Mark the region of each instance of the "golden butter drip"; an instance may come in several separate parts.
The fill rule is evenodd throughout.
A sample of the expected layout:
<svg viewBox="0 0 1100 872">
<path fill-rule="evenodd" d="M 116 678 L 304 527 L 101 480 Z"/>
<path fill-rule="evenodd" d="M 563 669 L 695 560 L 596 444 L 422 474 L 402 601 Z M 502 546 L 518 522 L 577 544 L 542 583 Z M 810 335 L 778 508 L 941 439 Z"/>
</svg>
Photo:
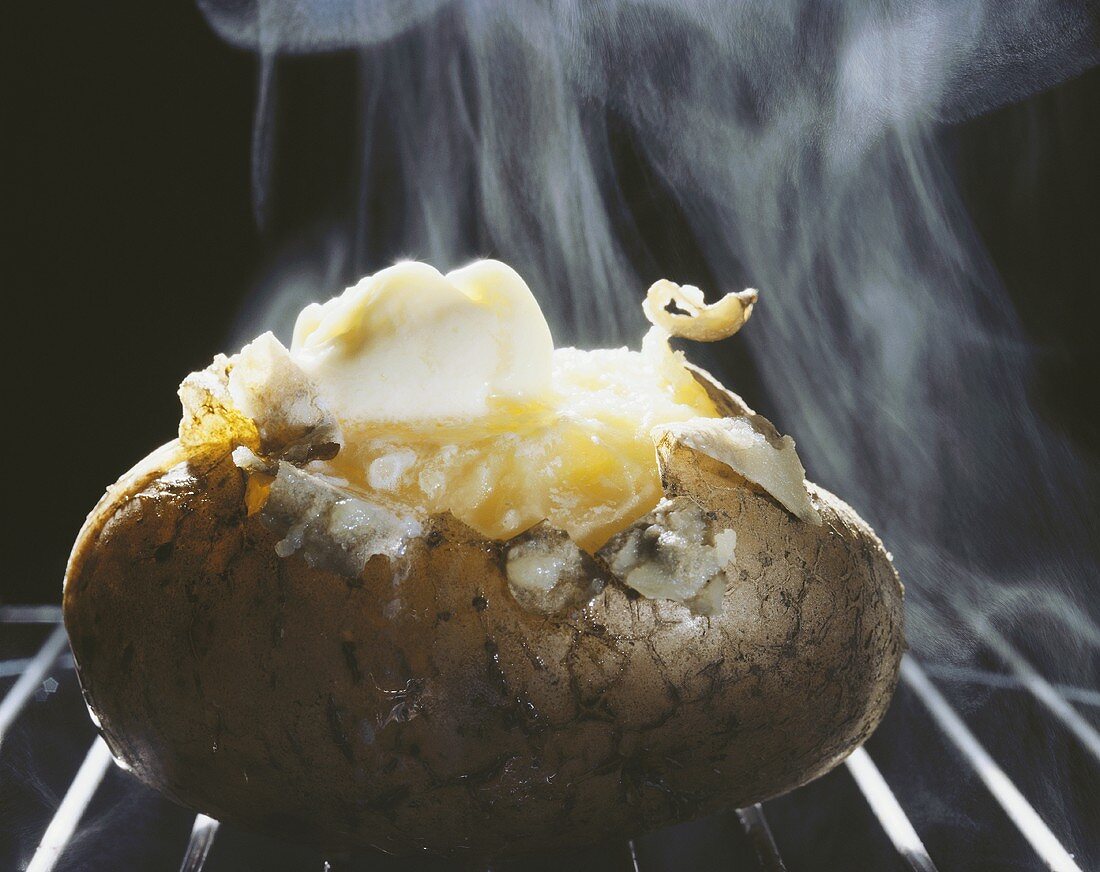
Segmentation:
<svg viewBox="0 0 1100 872">
<path fill-rule="evenodd" d="M 554 395 L 527 402 L 494 401 L 491 414 L 475 421 L 362 426 L 344 425 L 347 445 L 326 467 L 326 472 L 348 481 L 353 487 L 432 512 L 449 512 L 487 537 L 506 540 L 544 520 L 565 531 L 585 550 L 595 551 L 620 529 L 652 510 L 663 495 L 650 431 L 656 425 L 719 414 L 708 396 L 665 345 L 662 358 L 622 349 L 608 352 L 567 352 L 564 366 L 556 366 Z M 372 484 L 372 463 L 400 467 L 397 477 L 378 475 Z"/>
</svg>

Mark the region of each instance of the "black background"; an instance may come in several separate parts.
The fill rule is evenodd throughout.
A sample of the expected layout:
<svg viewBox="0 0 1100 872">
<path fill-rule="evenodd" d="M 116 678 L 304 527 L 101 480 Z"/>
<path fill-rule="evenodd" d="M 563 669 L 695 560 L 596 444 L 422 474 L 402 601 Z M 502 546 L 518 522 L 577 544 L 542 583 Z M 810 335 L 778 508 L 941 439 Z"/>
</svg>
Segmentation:
<svg viewBox="0 0 1100 872">
<path fill-rule="evenodd" d="M 70 1 L 28 4 L 4 29 L 3 173 L 4 243 L 5 452 L 3 484 L 7 505 L 0 601 L 59 601 L 66 554 L 84 516 L 109 482 L 176 430 L 178 381 L 225 347 L 244 300 L 276 253 L 326 220 L 339 220 L 349 204 L 348 171 L 356 162 L 354 66 L 346 55 L 292 60 L 280 70 L 280 113 L 315 133 L 285 142 L 279 155 L 282 186 L 269 226 L 257 230 L 250 202 L 250 131 L 257 80 L 256 59 L 218 41 L 191 2 L 90 4 Z M 1032 399 L 1095 460 L 1100 446 L 1097 333 L 1100 312 L 1100 72 L 1094 71 L 1036 97 L 944 131 L 972 215 L 1040 353 Z"/>
</svg>

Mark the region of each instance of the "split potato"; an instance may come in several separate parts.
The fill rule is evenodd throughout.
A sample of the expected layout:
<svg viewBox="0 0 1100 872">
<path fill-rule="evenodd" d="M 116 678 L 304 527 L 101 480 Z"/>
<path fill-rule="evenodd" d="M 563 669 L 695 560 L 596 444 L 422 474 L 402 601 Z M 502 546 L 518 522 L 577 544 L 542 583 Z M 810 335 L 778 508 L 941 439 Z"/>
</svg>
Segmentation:
<svg viewBox="0 0 1100 872">
<path fill-rule="evenodd" d="M 445 511 L 424 516 L 395 549 L 375 551 L 361 562 L 319 559 L 300 523 L 296 535 L 307 544 L 289 553 L 285 544 L 302 510 L 279 494 L 307 469 L 309 451 L 284 466 L 264 460 L 257 437 L 214 409 L 205 440 L 174 441 L 148 456 L 110 489 L 81 529 L 65 578 L 64 615 L 87 703 L 115 757 L 147 785 L 216 819 L 330 848 L 373 846 L 396 854 L 424 851 L 479 862 L 619 838 L 782 794 L 828 771 L 867 738 L 884 714 L 895 686 L 903 646 L 901 585 L 880 540 L 845 502 L 805 482 L 810 522 L 675 426 L 655 437 L 663 501 L 595 549 L 581 549 L 561 529 L 542 523 L 506 540 L 490 538 Z M 774 429 L 703 372 L 690 370 L 724 420 L 745 422 L 773 441 Z M 657 576 L 695 571 L 708 560 L 722 563 L 704 587 L 681 599 L 639 593 Z M 667 543 L 686 530 L 713 547 L 682 562 Z M 735 532 L 735 559 L 722 555 L 722 534 Z M 338 482 L 326 511 L 345 505 Z M 354 553 L 337 540 L 334 554 Z"/>
</svg>

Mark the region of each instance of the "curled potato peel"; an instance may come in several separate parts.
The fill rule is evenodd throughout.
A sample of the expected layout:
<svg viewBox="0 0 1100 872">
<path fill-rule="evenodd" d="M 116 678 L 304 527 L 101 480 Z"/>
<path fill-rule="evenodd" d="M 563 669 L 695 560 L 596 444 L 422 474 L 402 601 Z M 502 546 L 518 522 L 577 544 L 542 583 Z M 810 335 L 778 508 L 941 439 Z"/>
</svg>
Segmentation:
<svg viewBox="0 0 1100 872">
<path fill-rule="evenodd" d="M 739 331 L 751 315 L 759 293 L 753 289 L 729 293 L 714 304 L 706 304 L 702 290 L 692 285 L 680 285 L 662 278 L 651 286 L 643 303 L 643 311 L 650 322 L 670 335 L 697 341 L 711 342 L 727 338 Z"/>
</svg>

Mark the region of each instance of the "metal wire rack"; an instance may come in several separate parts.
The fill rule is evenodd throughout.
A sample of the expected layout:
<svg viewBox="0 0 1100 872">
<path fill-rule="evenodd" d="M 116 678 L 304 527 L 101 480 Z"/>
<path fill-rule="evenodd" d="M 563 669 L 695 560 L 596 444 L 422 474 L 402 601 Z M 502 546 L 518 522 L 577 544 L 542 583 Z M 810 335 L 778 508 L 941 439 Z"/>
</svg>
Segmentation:
<svg viewBox="0 0 1100 872">
<path fill-rule="evenodd" d="M 605 846 L 568 859 L 570 870 L 615 869 L 648 872 L 658 869 L 915 869 L 1030 869 L 1077 870 L 1100 867 L 1100 731 L 1100 691 L 1052 684 L 1002 634 L 983 626 L 991 669 L 925 666 L 907 654 L 894 706 L 876 735 L 833 773 L 790 795 L 726 815 L 648 835 L 625 845 Z M 331 858 L 236 831 L 205 815 L 189 813 L 156 796 L 116 766 L 82 707 L 59 609 L 54 606 L 0 606 L 0 866 L 35 871 L 130 868 L 217 872 L 224 869 L 446 869 L 444 862 L 427 859 L 411 862 L 376 854 Z M 1029 741 L 1068 763 L 1063 773 L 1043 772 L 1043 765 L 1019 766 L 1030 758 Z M 562 868 L 566 861 L 552 858 L 514 868 Z M 987 700 L 979 709 L 959 713 L 975 696 Z"/>
</svg>

